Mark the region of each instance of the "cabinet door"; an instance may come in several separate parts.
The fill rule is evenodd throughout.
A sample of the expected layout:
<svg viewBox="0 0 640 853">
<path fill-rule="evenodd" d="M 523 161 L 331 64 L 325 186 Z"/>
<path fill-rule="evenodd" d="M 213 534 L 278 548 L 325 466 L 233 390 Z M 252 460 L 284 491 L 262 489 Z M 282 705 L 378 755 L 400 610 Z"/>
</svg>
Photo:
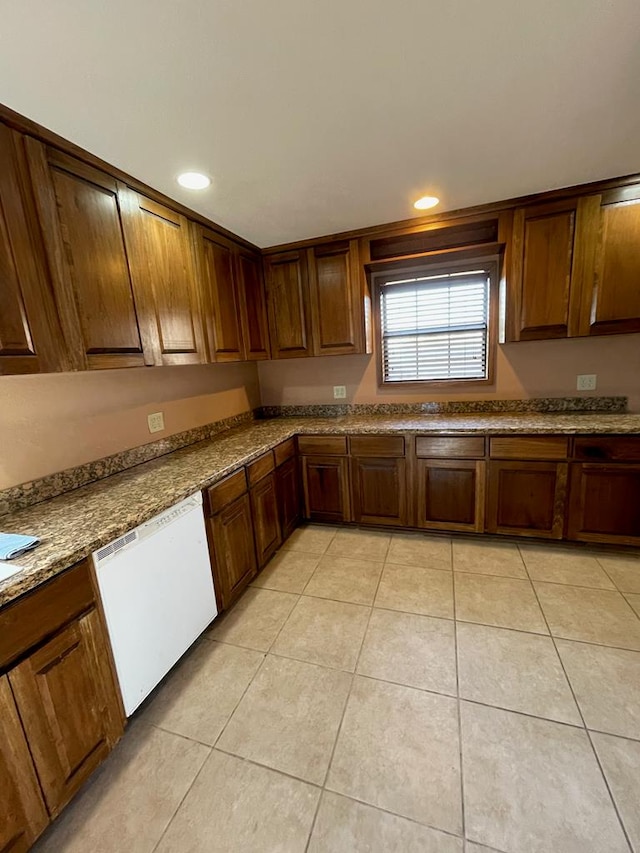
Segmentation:
<svg viewBox="0 0 640 853">
<path fill-rule="evenodd" d="M 640 191 L 637 186 L 608 192 L 600 196 L 589 197 L 584 203 L 589 205 L 585 241 L 593 249 L 590 276 L 586 275 L 583 290 L 580 335 L 593 335 L 635 332 L 640 331 Z"/>
<path fill-rule="evenodd" d="M 585 541 L 640 545 L 640 464 L 619 464 L 575 463 L 571 465 L 568 538 Z"/>
<path fill-rule="evenodd" d="M 282 538 L 284 542 L 298 525 L 300 518 L 300 491 L 297 459 L 290 458 L 276 469 L 276 490 L 278 505 L 278 511 Z"/>
<path fill-rule="evenodd" d="M 341 522 L 350 520 L 348 468 L 348 459 L 344 457 L 314 456 L 303 456 L 302 463 L 303 487 L 305 518 L 313 520 L 331 522 Z"/>
<path fill-rule="evenodd" d="M 134 293 L 123 233 L 118 183 L 108 175 L 37 141 L 28 139 L 27 148 L 41 226 L 64 331 L 76 369 L 141 366 L 152 361 L 150 341 L 145 338 Z"/>
<path fill-rule="evenodd" d="M 417 459 L 417 524 L 419 528 L 480 532 L 484 531 L 485 474 L 485 461 L 456 460 Z"/>
<path fill-rule="evenodd" d="M 251 490 L 251 504 L 255 538 L 258 567 L 262 568 L 281 544 L 281 533 L 278 512 L 275 478 L 272 472 L 259 481 Z"/>
<path fill-rule="evenodd" d="M 199 280 L 202 300 L 204 325 L 207 333 L 210 360 L 216 362 L 243 361 L 243 349 L 240 314 L 240 303 L 235 271 L 235 259 L 233 245 L 214 233 L 200 226 L 194 226 L 198 258 Z"/>
<path fill-rule="evenodd" d="M 120 193 L 124 213 L 125 237 L 130 258 L 136 296 L 143 306 L 147 325 L 147 334 L 153 346 L 154 365 L 196 364 L 205 361 L 205 349 L 201 315 L 188 222 L 184 216 L 128 188 L 123 188 Z"/>
<path fill-rule="evenodd" d="M 576 333 L 578 303 L 572 303 L 572 277 L 576 231 L 578 202 L 573 200 L 537 205 L 516 210 L 514 216 L 506 330 L 508 341 L 563 338 Z"/>
<path fill-rule="evenodd" d="M 102 625 L 96 611 L 92 610 L 87 615 L 72 623 L 11 671 L 9 677 L 49 812 L 55 817 L 106 756 L 123 731 L 118 699 L 110 673 L 106 676 L 108 664 Z"/>
<path fill-rule="evenodd" d="M 308 252 L 311 311 L 313 334 L 313 352 L 315 356 L 364 353 L 364 304 L 358 260 L 358 240 L 314 247 Z"/>
<path fill-rule="evenodd" d="M 226 609 L 241 593 L 255 575 L 257 569 L 250 499 L 246 493 L 208 520 L 208 529 L 210 536 L 210 549 L 212 553 L 214 566 L 214 580 L 220 609 Z"/>
<path fill-rule="evenodd" d="M 0 789 L 2 793 L 0 800 L 0 853 L 26 853 L 47 825 L 48 819 L 29 750 L 6 675 L 0 678 Z"/>
<path fill-rule="evenodd" d="M 261 258 L 256 255 L 240 250 L 237 256 L 238 286 L 244 348 L 244 360 L 260 360 L 270 358 L 270 353 L 266 299 Z"/>
<path fill-rule="evenodd" d="M 303 250 L 266 256 L 264 260 L 265 269 L 268 311 L 272 358 L 285 358 L 311 356 L 313 352 L 309 309 L 308 276 L 306 254 Z"/>
<path fill-rule="evenodd" d="M 489 468 L 487 515 L 487 532 L 560 539 L 563 534 L 566 490 L 567 486 L 567 463 L 549 462 L 490 461 Z"/>
<path fill-rule="evenodd" d="M 406 462 L 404 458 L 387 458 L 357 457 L 351 459 L 351 467 L 353 502 L 353 520 L 362 524 L 378 524 L 398 526 L 406 526 L 408 522 L 407 501 Z"/>
</svg>

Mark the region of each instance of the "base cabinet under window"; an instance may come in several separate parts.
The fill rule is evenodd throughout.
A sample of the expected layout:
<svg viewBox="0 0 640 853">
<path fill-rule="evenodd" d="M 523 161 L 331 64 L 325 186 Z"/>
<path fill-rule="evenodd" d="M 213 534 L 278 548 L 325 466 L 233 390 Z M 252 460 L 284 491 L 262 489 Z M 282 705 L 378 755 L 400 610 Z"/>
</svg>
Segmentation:
<svg viewBox="0 0 640 853">
<path fill-rule="evenodd" d="M 485 462 L 469 460 L 417 459 L 417 526 L 424 529 L 432 529 L 474 532 L 482 532 L 484 528 L 485 512 Z"/>
<path fill-rule="evenodd" d="M 350 520 L 348 458 L 335 456 L 302 456 L 302 467 L 305 519 L 328 522 L 344 522 Z"/>
<path fill-rule="evenodd" d="M 489 464 L 487 513 L 486 530 L 491 533 L 559 539 L 563 536 L 567 473 L 567 463 L 546 461 L 492 461 Z"/>
<path fill-rule="evenodd" d="M 571 465 L 570 484 L 570 494 L 567 535 L 569 539 L 596 542 L 609 542 L 613 544 L 640 545 L 640 464 L 617 464 L 575 463 Z"/>
</svg>

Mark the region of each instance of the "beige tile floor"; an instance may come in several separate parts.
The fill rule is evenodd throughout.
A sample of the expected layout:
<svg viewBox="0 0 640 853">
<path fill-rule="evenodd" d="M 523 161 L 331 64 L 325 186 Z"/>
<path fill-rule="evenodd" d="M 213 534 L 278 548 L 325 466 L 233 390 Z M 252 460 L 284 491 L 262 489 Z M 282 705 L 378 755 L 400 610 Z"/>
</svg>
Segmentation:
<svg viewBox="0 0 640 853">
<path fill-rule="evenodd" d="M 353 853 L 613 853 L 640 853 L 640 557 L 576 548 L 339 529 L 312 525 L 298 529 L 229 614 L 216 621 L 139 711 L 116 750 L 37 846 L 37 850 L 147 853 Z"/>
</svg>

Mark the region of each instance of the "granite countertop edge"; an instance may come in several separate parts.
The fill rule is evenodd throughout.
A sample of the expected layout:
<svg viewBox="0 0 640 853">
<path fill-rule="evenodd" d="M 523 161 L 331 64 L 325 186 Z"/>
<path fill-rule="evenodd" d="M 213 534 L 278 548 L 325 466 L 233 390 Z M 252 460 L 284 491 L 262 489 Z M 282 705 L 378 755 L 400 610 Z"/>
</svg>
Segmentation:
<svg viewBox="0 0 640 853">
<path fill-rule="evenodd" d="M 42 542 L 36 549 L 9 563 L 0 563 L 0 568 L 20 565 L 21 570 L 0 582 L 0 608 L 49 580 L 100 548 L 192 494 L 213 485 L 290 437 L 305 434 L 344 435 L 366 433 L 391 434 L 399 432 L 418 435 L 467 434 L 640 434 L 640 415 L 618 414 L 567 414 L 411 415 L 349 415 L 341 417 L 286 418 L 258 421 L 236 428 L 35 505 L 0 516 L 0 531 L 14 533 L 26 533 L 38 536 Z"/>
</svg>

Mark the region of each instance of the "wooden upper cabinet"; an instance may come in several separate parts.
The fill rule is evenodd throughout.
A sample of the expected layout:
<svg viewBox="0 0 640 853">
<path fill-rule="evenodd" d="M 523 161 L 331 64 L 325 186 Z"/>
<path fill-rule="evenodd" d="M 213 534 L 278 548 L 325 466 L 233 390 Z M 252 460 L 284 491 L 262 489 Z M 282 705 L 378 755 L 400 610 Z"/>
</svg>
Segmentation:
<svg viewBox="0 0 640 853">
<path fill-rule="evenodd" d="M 270 358 L 270 353 L 267 308 L 261 257 L 257 255 L 241 249 L 236 256 L 239 294 L 245 360 L 260 360 Z"/>
<path fill-rule="evenodd" d="M 41 228 L 63 327 L 75 369 L 141 366 L 151 361 L 150 348 L 144 346 L 123 233 L 118 182 L 108 175 L 33 139 L 27 139 L 26 144 Z"/>
<path fill-rule="evenodd" d="M 312 356 L 313 352 L 309 306 L 309 289 L 306 251 L 300 250 L 269 255 L 264 258 L 269 323 L 272 354 L 273 358 L 286 358 Z"/>
<path fill-rule="evenodd" d="M 26 187 L 29 183 L 21 136 L 0 123 L 0 265 L 0 374 L 30 373 L 69 368 L 53 298 L 46 275 L 44 260 L 35 241 L 37 231 L 34 212 L 28 209 Z"/>
<path fill-rule="evenodd" d="M 364 338 L 362 273 L 358 263 L 358 240 L 312 247 L 308 253 L 310 298 L 313 333 L 313 354 L 317 356 L 360 353 L 364 351 Z"/>
<path fill-rule="evenodd" d="M 124 213 L 125 237 L 131 264 L 135 294 L 142 308 L 146 338 L 153 351 L 153 364 L 160 365 L 196 364 L 204 362 L 206 358 L 200 303 L 196 282 L 193 252 L 188 220 L 183 215 L 128 188 L 123 188 L 120 193 Z"/>
</svg>

